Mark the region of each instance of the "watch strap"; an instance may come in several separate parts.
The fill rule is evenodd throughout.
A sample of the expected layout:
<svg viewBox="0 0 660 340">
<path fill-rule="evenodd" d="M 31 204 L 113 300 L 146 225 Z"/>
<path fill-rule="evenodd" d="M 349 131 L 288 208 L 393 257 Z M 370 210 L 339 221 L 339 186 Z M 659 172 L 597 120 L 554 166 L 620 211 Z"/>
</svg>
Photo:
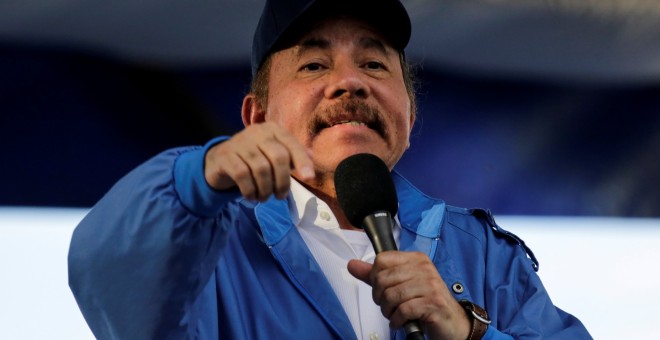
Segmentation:
<svg viewBox="0 0 660 340">
<path fill-rule="evenodd" d="M 470 334 L 466 340 L 477 340 L 482 339 L 485 334 L 487 330 L 488 326 L 491 322 L 486 311 L 479 306 L 467 300 L 458 301 L 465 309 L 468 316 L 471 320 L 472 324 Z"/>
</svg>

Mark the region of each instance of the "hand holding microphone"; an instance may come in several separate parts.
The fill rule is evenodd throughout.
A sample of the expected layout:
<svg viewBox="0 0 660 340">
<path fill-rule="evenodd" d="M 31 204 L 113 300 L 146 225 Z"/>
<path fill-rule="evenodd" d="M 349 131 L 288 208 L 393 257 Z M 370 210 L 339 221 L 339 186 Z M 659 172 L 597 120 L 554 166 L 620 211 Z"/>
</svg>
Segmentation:
<svg viewBox="0 0 660 340">
<path fill-rule="evenodd" d="M 398 201 L 396 192 L 388 167 L 377 157 L 370 154 L 360 154 L 349 157 L 340 163 L 335 172 L 335 184 L 338 201 L 347 218 L 353 226 L 364 229 L 372 243 L 378 256 L 373 265 L 357 260 L 350 261 L 348 265 L 349 272 L 354 276 L 372 286 L 374 301 L 380 306 L 384 316 L 390 320 L 391 326 L 397 328 L 403 326 L 406 332 L 407 339 L 424 339 L 422 323 L 430 339 L 467 338 L 470 333 L 471 325 L 464 310 L 452 296 L 433 263 L 426 254 L 415 252 L 398 252 L 392 233 L 393 217 L 398 212 Z"/>
<path fill-rule="evenodd" d="M 388 168 L 378 157 L 370 154 L 359 154 L 347 158 L 338 165 L 335 174 L 335 186 L 339 203 L 346 216 L 353 226 L 364 228 L 377 254 L 385 251 L 398 250 L 392 234 L 392 219 L 398 209 L 398 202 L 396 192 Z M 424 339 L 423 331 L 417 321 L 411 320 L 404 323 L 407 339 Z"/>
</svg>

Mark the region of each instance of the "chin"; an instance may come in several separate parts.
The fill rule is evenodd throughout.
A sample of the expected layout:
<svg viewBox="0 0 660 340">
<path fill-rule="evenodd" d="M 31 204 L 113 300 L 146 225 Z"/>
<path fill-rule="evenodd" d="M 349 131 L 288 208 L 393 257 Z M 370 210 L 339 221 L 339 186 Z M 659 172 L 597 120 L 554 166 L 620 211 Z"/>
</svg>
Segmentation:
<svg viewBox="0 0 660 340">
<path fill-rule="evenodd" d="M 367 153 L 374 154 L 383 160 L 383 152 L 378 152 L 372 148 L 361 146 L 355 146 L 357 147 L 352 147 L 334 148 L 325 150 L 318 154 L 317 158 L 315 163 L 322 168 L 327 171 L 334 172 L 334 171 L 341 161 L 351 156 L 362 153 Z M 384 161 L 387 162 L 385 158 Z"/>
<path fill-rule="evenodd" d="M 387 162 L 391 157 L 393 151 L 389 149 L 386 142 L 378 135 L 375 132 L 371 134 L 327 134 L 319 136 L 314 140 L 313 147 L 313 152 L 315 156 L 315 163 L 322 166 L 326 170 L 333 171 L 340 162 L 350 156 L 361 153 L 369 153 L 377 156 Z"/>
</svg>

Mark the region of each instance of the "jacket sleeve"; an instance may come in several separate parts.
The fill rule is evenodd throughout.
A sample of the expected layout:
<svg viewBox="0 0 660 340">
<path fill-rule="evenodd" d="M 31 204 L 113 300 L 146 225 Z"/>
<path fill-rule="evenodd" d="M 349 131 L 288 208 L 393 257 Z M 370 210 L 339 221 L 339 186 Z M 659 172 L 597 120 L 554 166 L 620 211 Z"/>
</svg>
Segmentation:
<svg viewBox="0 0 660 340">
<path fill-rule="evenodd" d="M 204 155 L 207 149 L 223 139 L 215 139 L 204 147 L 197 147 L 173 149 L 162 153 L 144 163 L 120 180 L 92 209 L 76 228 L 73 234 L 68 257 L 70 286 L 81 310 L 96 338 L 140 339 L 185 338 L 193 335 L 195 326 L 186 315 L 211 276 L 230 231 L 235 214 L 231 213 L 239 195 L 238 191 L 216 192 L 206 184 L 203 172 Z"/>
<path fill-rule="evenodd" d="M 442 276 L 457 300 L 467 299 L 484 308 L 492 321 L 483 339 L 592 339 L 587 330 L 578 319 L 555 306 L 536 272 L 539 267 L 535 256 L 522 239 L 498 226 L 489 211 L 478 209 L 464 209 L 447 206 L 447 215 L 441 231 L 441 243 L 437 248 L 435 261 Z M 464 289 L 457 291 L 451 286 L 458 282 Z"/>
<path fill-rule="evenodd" d="M 487 260 L 486 269 L 486 278 L 490 278 L 485 286 L 486 303 L 495 320 L 492 325 L 503 333 L 511 335 L 517 339 L 592 339 L 584 326 L 577 318 L 555 306 L 536 271 L 538 267 L 538 263 L 531 251 L 520 238 L 513 234 L 500 228 L 488 212 L 487 220 L 489 225 L 486 255 Z M 492 339 L 499 339 L 498 332 L 491 332 Z"/>
</svg>

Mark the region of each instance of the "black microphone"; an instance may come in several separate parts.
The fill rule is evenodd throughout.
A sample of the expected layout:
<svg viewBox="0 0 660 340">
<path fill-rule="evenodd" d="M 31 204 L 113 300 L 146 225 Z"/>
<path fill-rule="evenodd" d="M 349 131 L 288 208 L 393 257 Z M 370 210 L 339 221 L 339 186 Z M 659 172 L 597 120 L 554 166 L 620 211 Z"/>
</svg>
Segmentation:
<svg viewBox="0 0 660 340">
<path fill-rule="evenodd" d="M 376 253 L 397 249 L 392 233 L 393 223 L 393 217 L 398 211 L 398 201 L 396 191 L 388 168 L 380 158 L 371 154 L 363 153 L 351 156 L 339 163 L 334 176 L 335 186 L 338 202 L 345 215 L 353 226 L 364 229 L 372 244 Z M 411 320 L 405 323 L 406 340 L 424 339 L 423 332 L 417 321 Z"/>
</svg>

